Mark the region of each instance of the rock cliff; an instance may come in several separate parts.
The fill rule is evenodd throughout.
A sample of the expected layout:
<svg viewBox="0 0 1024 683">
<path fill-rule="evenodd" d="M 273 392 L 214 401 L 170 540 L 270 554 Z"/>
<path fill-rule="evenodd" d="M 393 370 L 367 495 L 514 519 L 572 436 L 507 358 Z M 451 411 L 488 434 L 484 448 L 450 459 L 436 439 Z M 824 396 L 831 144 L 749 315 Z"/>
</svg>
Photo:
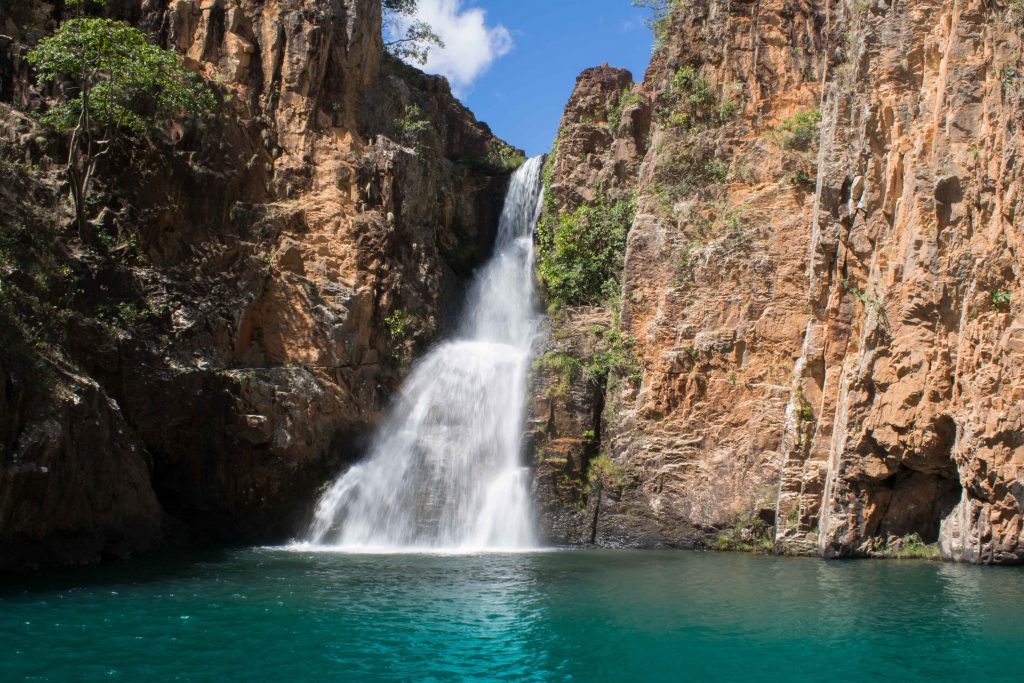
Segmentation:
<svg viewBox="0 0 1024 683">
<path fill-rule="evenodd" d="M 607 68 L 584 72 L 570 101 L 550 164 L 548 216 L 562 217 L 580 205 L 598 206 L 610 188 L 637 194 L 637 211 L 624 253 L 619 300 L 604 305 L 631 356 L 597 384 L 564 368 L 587 367 L 601 351 L 580 342 L 595 323 L 585 309 L 567 305 L 554 317 L 547 351 L 570 359 L 538 366 L 533 418 L 541 515 L 551 540 L 609 545 L 754 548 L 831 557 L 940 553 L 944 559 L 984 563 L 1024 561 L 1024 451 L 1020 226 L 1021 18 L 1017 6 L 968 1 L 856 2 L 724 2 L 676 3 L 658 28 L 658 45 L 642 83 Z"/>
<path fill-rule="evenodd" d="M 545 167 L 546 202 L 538 233 L 538 272 L 550 309 L 548 337 L 534 367 L 529 433 L 539 517 L 549 542 L 614 546 L 743 548 L 831 557 L 916 555 L 995 565 L 1024 562 L 1024 325 L 1021 286 L 1022 13 L 1020 7 L 976 0 L 706 2 L 669 2 L 650 66 L 640 83 L 624 70 L 599 66 L 580 75 Z M 218 111 L 117 149 L 103 165 L 86 241 L 77 238 L 59 180 L 63 142 L 29 117 L 55 95 L 34 84 L 23 54 L 60 19 L 61 7 L 37 0 L 12 0 L 0 11 L 0 569 L 86 562 L 148 550 L 177 539 L 254 541 L 284 538 L 299 526 L 321 485 L 355 454 L 415 354 L 442 331 L 465 280 L 489 250 L 507 176 L 508 149 L 452 97 L 447 84 L 387 57 L 380 42 L 380 3 L 374 0 L 110 0 L 102 11 L 138 25 L 216 87 Z"/>
<path fill-rule="evenodd" d="M 103 167 L 87 243 L 77 240 L 60 186 L 61 139 L 38 128 L 26 113 L 45 105 L 50 94 L 33 85 L 23 53 L 59 19 L 60 7 L 32 0 L 17 0 L 0 8 L 0 91 L 2 200 L 0 402 L 0 568 L 79 563 L 146 550 L 175 539 L 279 540 L 296 531 L 323 484 L 354 454 L 404 373 L 410 358 L 442 329 L 467 277 L 490 249 L 507 178 L 508 148 L 452 97 L 446 80 L 426 75 L 387 56 L 381 42 L 381 9 L 377 0 L 118 0 L 102 11 L 128 20 L 180 54 L 186 66 L 216 87 L 217 114 L 200 121 L 184 120 L 140 143 L 117 149 Z"/>
</svg>

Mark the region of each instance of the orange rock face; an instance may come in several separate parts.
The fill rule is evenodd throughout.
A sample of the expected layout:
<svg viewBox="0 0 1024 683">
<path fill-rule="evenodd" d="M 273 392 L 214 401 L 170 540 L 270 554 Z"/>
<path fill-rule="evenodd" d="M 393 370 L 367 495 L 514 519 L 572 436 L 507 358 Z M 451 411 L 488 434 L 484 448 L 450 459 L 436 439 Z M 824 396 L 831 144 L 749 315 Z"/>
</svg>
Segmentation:
<svg viewBox="0 0 1024 683">
<path fill-rule="evenodd" d="M 844 65 L 834 65 L 825 90 L 817 209 L 812 226 L 808 292 L 813 311 L 796 382 L 819 390 L 815 413 L 827 415 L 812 433 L 807 454 L 787 461 L 779 512 L 797 510 L 798 532 L 779 534 L 782 542 L 806 540 L 827 556 L 871 553 L 888 538 L 914 532 L 938 544 L 945 559 L 1004 564 L 1024 559 L 1021 534 L 1022 378 L 1016 341 L 1021 333 L 1020 174 L 1013 161 L 1020 154 L 1019 103 L 1020 34 L 1014 15 L 1003 8 L 971 2 L 898 5 L 885 11 L 845 9 L 841 19 L 859 35 Z M 824 488 L 819 510 L 793 489 L 796 478 Z"/>
<path fill-rule="evenodd" d="M 653 107 L 650 139 L 634 181 L 639 204 L 624 263 L 621 327 L 642 366 L 641 383 L 620 382 L 606 394 L 599 451 L 623 472 L 616 487 L 604 487 L 589 541 L 613 545 L 730 545 L 735 528 L 778 551 L 836 556 L 889 554 L 908 544 L 937 544 L 944 559 L 1008 564 L 1022 560 L 1022 439 L 1019 169 L 1020 39 L 1012 13 L 981 3 L 907 3 L 889 7 L 777 0 L 761 4 L 689 3 L 672 13 L 645 79 L 632 92 Z M 613 168 L 613 148 L 562 144 L 560 137 L 552 184 L 558 195 L 588 200 L 587 190 L 560 185 L 597 182 L 601 173 L 558 170 Z"/>
<path fill-rule="evenodd" d="M 501 142 L 454 99 L 444 78 L 430 77 L 385 55 L 379 1 L 176 0 L 168 3 L 136 3 L 124 16 L 182 55 L 185 65 L 215 86 L 220 104 L 210 120 L 178 122 L 151 148 L 100 169 L 106 205 L 103 227 L 118 240 L 137 244 L 138 258 L 125 258 L 125 246 L 111 259 L 73 257 L 70 265 L 88 283 L 84 301 L 73 302 L 67 333 L 57 342 L 86 382 L 67 381 L 76 393 L 81 384 L 102 395 L 94 412 L 107 424 L 127 424 L 128 455 L 96 446 L 105 471 L 125 471 L 96 490 L 126 504 L 118 523 L 142 530 L 115 552 L 152 547 L 178 531 L 212 539 L 281 539 L 300 531 L 318 488 L 354 456 L 402 378 L 412 355 L 433 340 L 460 299 L 463 284 L 489 252 L 509 173 L 490 161 Z M 0 423 L 12 422 L 2 447 L 18 461 L 11 468 L 0 458 L 0 511 L 18 511 L 0 519 L 0 555 L 6 554 L 11 566 L 96 560 L 107 552 L 102 536 L 82 554 L 49 552 L 62 533 L 74 539 L 106 524 L 111 515 L 81 506 L 70 526 L 26 491 L 79 491 L 86 482 L 49 462 L 76 458 L 74 449 L 42 452 L 27 442 L 33 425 L 56 410 L 63 434 L 75 433 L 77 414 L 55 397 L 36 396 L 29 373 L 0 361 L 0 378 L 30 410 L 0 411 Z M 46 100 L 29 80 L 22 56 L 31 39 L 53 25 L 53 6 L 33 0 L 16 0 L 0 9 L 0 92 L 3 117 L 23 137 L 44 136 L 17 113 Z M 147 309 L 149 316 L 114 332 L 91 319 L 96 306 L 114 307 L 124 300 Z M 36 169 L 59 170 L 58 140 L 42 150 L 0 148 L 5 161 L 29 154 Z M 122 488 L 143 491 L 139 505 L 122 494 Z M 47 466 L 47 481 L 21 485 Z M 60 207 L 59 193 L 51 186 L 48 205 Z"/>
</svg>

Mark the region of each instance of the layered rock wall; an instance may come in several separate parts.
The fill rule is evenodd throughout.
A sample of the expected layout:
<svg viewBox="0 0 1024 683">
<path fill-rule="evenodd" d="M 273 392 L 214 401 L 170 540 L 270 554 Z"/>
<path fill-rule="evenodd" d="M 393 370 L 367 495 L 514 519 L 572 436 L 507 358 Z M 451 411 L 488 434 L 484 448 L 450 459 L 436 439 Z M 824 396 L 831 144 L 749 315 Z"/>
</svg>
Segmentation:
<svg viewBox="0 0 1024 683">
<path fill-rule="evenodd" d="M 600 452 L 621 471 L 611 492 L 605 486 L 589 541 L 611 545 L 713 545 L 839 556 L 898 554 L 903 547 L 936 544 L 944 559 L 1010 564 L 1022 560 L 1022 446 L 1020 354 L 1021 310 L 1019 234 L 1020 18 L 1012 8 L 969 2 L 842 3 L 776 1 L 765 3 L 681 3 L 670 15 L 645 80 L 633 90 L 654 107 L 649 146 L 633 182 L 639 199 L 624 265 L 620 332 L 631 340 L 643 376 L 639 383 L 619 382 L 603 397 Z M 560 143 L 554 168 L 606 168 L 616 156 L 608 150 L 596 161 Z M 583 188 L 558 193 L 588 198 Z"/>
</svg>

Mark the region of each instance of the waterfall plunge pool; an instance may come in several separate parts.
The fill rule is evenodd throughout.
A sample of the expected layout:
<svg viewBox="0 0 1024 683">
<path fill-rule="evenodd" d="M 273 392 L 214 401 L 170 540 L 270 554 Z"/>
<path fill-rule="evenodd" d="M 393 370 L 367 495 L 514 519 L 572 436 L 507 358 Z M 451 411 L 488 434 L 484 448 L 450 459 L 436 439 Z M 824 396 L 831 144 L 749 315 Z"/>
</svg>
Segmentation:
<svg viewBox="0 0 1024 683">
<path fill-rule="evenodd" d="M 347 681 L 644 681 L 1019 680 L 1019 655 L 1024 636 L 1024 573 L 1018 569 L 897 561 L 836 561 L 680 551 L 565 550 L 540 552 L 460 554 L 367 554 L 265 548 L 225 551 L 199 556 L 149 558 L 53 574 L 5 578 L 0 586 L 0 681 L 210 681 L 214 680 Z"/>
</svg>

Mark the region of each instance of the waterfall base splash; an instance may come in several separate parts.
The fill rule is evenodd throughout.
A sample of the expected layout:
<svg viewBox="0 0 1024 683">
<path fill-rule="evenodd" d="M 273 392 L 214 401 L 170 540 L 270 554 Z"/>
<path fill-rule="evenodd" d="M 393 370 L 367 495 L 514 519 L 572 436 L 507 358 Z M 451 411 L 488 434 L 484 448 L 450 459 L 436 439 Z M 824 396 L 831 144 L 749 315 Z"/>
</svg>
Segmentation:
<svg viewBox="0 0 1024 683">
<path fill-rule="evenodd" d="M 474 280 L 456 339 L 436 347 L 415 367 L 374 439 L 368 457 L 342 474 L 320 500 L 303 547 L 362 552 L 510 551 L 534 548 L 535 538 L 527 468 L 522 466 L 521 440 L 526 396 L 526 378 L 538 324 L 533 287 L 533 232 L 540 210 L 540 156 L 525 163 L 512 177 L 499 228 L 494 255 Z"/>
</svg>

